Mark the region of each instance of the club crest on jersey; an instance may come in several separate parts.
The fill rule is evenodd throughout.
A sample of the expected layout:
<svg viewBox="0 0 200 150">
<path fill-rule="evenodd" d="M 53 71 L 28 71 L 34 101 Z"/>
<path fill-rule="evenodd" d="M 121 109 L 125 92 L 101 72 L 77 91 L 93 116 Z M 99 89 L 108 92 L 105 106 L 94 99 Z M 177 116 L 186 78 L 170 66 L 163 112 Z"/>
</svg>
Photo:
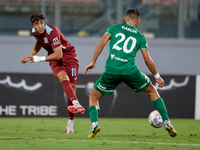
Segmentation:
<svg viewBox="0 0 200 150">
<path fill-rule="evenodd" d="M 146 44 L 147 48 L 149 48 L 148 45 L 148 41 Z"/>
<path fill-rule="evenodd" d="M 44 43 L 48 43 L 48 41 L 47 37 L 44 37 Z"/>
</svg>

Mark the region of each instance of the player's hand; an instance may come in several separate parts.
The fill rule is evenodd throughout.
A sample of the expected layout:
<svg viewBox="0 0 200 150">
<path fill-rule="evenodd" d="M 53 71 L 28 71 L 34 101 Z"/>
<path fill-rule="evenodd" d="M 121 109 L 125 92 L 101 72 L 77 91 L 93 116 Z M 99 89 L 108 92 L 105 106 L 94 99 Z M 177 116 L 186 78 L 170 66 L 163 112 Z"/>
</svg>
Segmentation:
<svg viewBox="0 0 200 150">
<path fill-rule="evenodd" d="M 95 66 L 95 64 L 93 63 L 91 63 L 87 66 L 86 67 L 84 70 L 87 75 Z"/>
<path fill-rule="evenodd" d="M 157 84 L 158 82 L 158 87 L 163 87 L 165 83 L 164 84 L 164 80 L 160 77 L 161 78 L 156 79 Z"/>
<path fill-rule="evenodd" d="M 20 60 L 23 64 L 30 61 L 30 60 L 33 58 L 29 56 L 27 57 L 22 57 L 22 59 Z"/>
</svg>

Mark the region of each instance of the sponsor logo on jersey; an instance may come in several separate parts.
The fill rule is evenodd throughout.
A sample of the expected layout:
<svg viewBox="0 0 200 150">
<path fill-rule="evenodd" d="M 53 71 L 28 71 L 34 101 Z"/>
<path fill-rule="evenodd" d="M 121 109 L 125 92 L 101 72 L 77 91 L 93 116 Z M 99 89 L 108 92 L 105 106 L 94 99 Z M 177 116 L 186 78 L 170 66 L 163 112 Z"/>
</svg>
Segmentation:
<svg viewBox="0 0 200 150">
<path fill-rule="evenodd" d="M 115 54 L 111 54 L 111 59 L 113 59 L 124 62 L 128 62 L 128 60 L 127 59 L 123 59 L 115 56 Z"/>
<path fill-rule="evenodd" d="M 60 40 L 59 42 L 58 37 L 57 37 L 53 39 L 53 45 L 56 45 L 60 43 Z"/>
<path fill-rule="evenodd" d="M 119 58 L 115 56 L 115 60 L 121 61 L 124 62 L 128 62 L 128 60 L 120 58 Z"/>
<path fill-rule="evenodd" d="M 48 41 L 47 37 L 44 37 L 44 43 L 48 43 Z"/>
<path fill-rule="evenodd" d="M 113 59 L 115 55 L 116 54 L 111 54 L 111 59 Z"/>
<path fill-rule="evenodd" d="M 122 29 L 126 30 L 133 33 L 137 34 L 137 31 L 133 29 L 129 28 L 125 26 L 122 26 Z"/>
</svg>

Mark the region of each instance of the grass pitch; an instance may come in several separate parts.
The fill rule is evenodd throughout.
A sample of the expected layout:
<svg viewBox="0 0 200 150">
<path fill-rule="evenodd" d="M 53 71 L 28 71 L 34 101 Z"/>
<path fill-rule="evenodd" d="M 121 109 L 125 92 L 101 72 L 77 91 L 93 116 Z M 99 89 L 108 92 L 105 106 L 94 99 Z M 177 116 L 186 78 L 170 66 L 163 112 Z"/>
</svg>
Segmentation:
<svg viewBox="0 0 200 150">
<path fill-rule="evenodd" d="M 98 150 L 102 149 L 107 150 L 114 150 L 118 149 L 123 150 L 127 149 L 142 150 L 146 149 L 151 150 L 156 150 L 160 149 L 165 150 L 174 150 L 172 149 L 181 150 L 200 150 L 200 120 L 188 119 L 171 119 L 171 121 L 178 133 L 177 137 L 173 138 L 169 136 L 167 131 L 165 131 L 163 127 L 161 128 L 154 128 L 150 126 L 147 119 L 130 119 L 122 118 L 124 119 L 99 118 L 99 123 L 101 127 L 101 132 L 97 134 L 97 137 L 92 139 L 87 139 L 91 125 L 89 118 L 75 118 L 74 124 L 74 128 L 75 134 L 70 135 L 66 135 L 65 129 L 67 122 L 67 118 L 0 118 L 0 150 L 68 150 L 88 150 L 93 149 Z"/>
</svg>

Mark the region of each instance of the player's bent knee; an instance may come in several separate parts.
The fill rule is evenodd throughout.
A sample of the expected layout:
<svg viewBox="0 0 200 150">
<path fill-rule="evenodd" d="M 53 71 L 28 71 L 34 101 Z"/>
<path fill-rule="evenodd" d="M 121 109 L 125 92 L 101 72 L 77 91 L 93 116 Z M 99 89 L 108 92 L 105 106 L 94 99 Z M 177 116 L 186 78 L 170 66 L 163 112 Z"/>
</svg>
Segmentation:
<svg viewBox="0 0 200 150">
<path fill-rule="evenodd" d="M 157 92 L 156 87 L 155 89 L 154 85 L 151 84 L 143 91 L 149 95 L 155 93 L 156 95 Z"/>
<path fill-rule="evenodd" d="M 61 83 L 63 80 L 69 80 L 69 78 L 66 72 L 64 71 L 59 72 L 56 76 L 57 78 Z"/>
<path fill-rule="evenodd" d="M 89 98 L 92 100 L 96 100 L 101 99 L 99 98 L 103 95 L 93 87 L 93 88 L 90 94 Z"/>
</svg>

